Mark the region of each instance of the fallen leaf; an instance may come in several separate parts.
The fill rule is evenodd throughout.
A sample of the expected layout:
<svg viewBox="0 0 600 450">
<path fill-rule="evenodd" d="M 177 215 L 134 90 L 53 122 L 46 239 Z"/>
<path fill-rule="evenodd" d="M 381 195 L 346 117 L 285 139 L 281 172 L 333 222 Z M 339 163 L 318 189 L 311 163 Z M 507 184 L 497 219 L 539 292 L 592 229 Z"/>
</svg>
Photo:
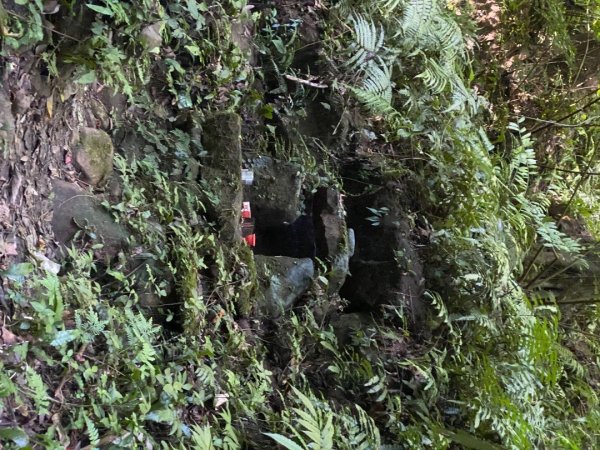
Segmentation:
<svg viewBox="0 0 600 450">
<path fill-rule="evenodd" d="M 18 341 L 18 337 L 8 329 L 6 327 L 2 326 L 0 329 L 0 339 L 4 345 L 10 346 L 16 344 Z"/>
<path fill-rule="evenodd" d="M 5 224 L 6 224 L 10 217 L 10 208 L 4 203 L 0 203 L 0 223 Z"/>
<path fill-rule="evenodd" d="M 215 397 L 215 408 L 218 408 L 224 404 L 228 402 L 229 396 L 229 394 L 225 393 L 223 394 L 217 394 Z"/>
<path fill-rule="evenodd" d="M 53 107 L 54 105 L 53 94 L 52 94 L 47 98 L 46 103 L 46 107 L 48 114 L 48 115 L 51 119 L 53 115 Z"/>
</svg>

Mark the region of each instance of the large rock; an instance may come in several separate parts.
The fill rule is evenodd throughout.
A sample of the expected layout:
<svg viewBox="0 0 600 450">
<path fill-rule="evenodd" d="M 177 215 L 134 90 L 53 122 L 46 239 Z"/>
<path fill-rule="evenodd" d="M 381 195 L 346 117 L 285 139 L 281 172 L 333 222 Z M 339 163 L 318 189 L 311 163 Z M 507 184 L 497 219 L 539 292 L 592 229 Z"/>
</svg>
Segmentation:
<svg viewBox="0 0 600 450">
<path fill-rule="evenodd" d="M 92 128 L 84 127 L 78 130 L 78 137 L 74 152 L 74 161 L 82 172 L 84 176 L 85 181 L 91 185 L 96 186 L 106 181 L 109 176 L 112 172 L 114 152 L 113 144 L 110 137 L 105 131 Z"/>
<path fill-rule="evenodd" d="M 349 268 L 351 276 L 347 278 L 340 293 L 345 298 L 349 300 L 356 310 L 370 310 L 382 305 L 390 305 L 403 308 L 413 324 L 420 322 L 425 312 L 422 295 L 424 289 L 423 268 L 420 258 L 413 244 L 413 223 L 404 211 L 402 203 L 404 194 L 394 186 L 388 186 L 372 193 L 347 197 L 348 225 L 354 229 L 356 236 L 355 254 L 350 260 Z M 367 208 L 380 211 L 379 219 L 373 226 L 373 221 L 366 220 L 375 214 Z"/>
<path fill-rule="evenodd" d="M 75 185 L 61 180 L 53 180 L 54 205 L 53 209 L 52 228 L 56 239 L 62 247 L 69 246 L 77 232 L 94 234 L 96 241 L 105 244 L 101 252 L 109 258 L 114 257 L 127 244 L 128 232 L 124 226 L 115 222 L 110 214 L 101 206 L 99 201 L 94 196 Z"/>
<path fill-rule="evenodd" d="M 318 189 L 313 200 L 313 206 L 316 252 L 317 257 L 328 263 L 329 267 L 328 279 L 329 283 L 328 290 L 330 295 L 338 292 L 345 280 L 349 270 L 349 261 L 354 252 L 354 230 L 348 230 L 345 218 L 345 213 L 341 193 L 334 187 Z"/>
<path fill-rule="evenodd" d="M 257 274 L 261 290 L 259 297 L 259 307 L 263 313 L 273 318 L 277 317 L 283 312 L 291 308 L 298 299 L 310 288 L 314 275 L 314 265 L 312 260 L 308 258 L 299 259 L 281 256 L 272 257 L 268 256 L 256 255 L 255 259 Z"/>
<path fill-rule="evenodd" d="M 251 167 L 254 172 L 254 183 L 247 188 L 247 194 L 252 206 L 257 228 L 262 228 L 278 226 L 284 223 L 292 223 L 299 218 L 302 212 L 302 205 L 301 192 L 304 175 L 302 166 L 294 163 L 286 162 L 267 157 L 259 157 L 251 161 Z"/>
<path fill-rule="evenodd" d="M 209 217 L 217 220 L 221 227 L 220 237 L 226 241 L 237 242 L 241 241 L 241 231 L 240 227 L 241 217 L 242 195 L 243 194 L 241 176 L 242 161 L 241 142 L 241 117 L 234 113 L 219 113 L 206 120 L 203 125 L 202 144 L 207 153 L 203 161 L 204 166 L 201 173 L 201 177 L 206 187 L 212 194 L 210 198 L 202 199 L 206 207 Z"/>
</svg>

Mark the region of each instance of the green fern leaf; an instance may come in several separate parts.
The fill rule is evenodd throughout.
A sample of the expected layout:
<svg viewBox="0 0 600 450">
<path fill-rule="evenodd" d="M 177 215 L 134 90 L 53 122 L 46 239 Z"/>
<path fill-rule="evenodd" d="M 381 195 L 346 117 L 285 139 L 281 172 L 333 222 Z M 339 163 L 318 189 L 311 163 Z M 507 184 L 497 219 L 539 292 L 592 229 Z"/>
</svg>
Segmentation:
<svg viewBox="0 0 600 450">
<path fill-rule="evenodd" d="M 383 46 L 385 33 L 381 25 L 378 30 L 375 24 L 361 15 L 353 15 L 350 19 L 353 25 L 355 40 L 354 47 L 358 47 L 353 55 L 344 65 L 348 67 L 352 70 L 358 70 L 362 69 L 364 64 L 377 55 Z"/>
<path fill-rule="evenodd" d="M 49 397 L 47 392 L 47 388 L 39 374 L 34 369 L 27 365 L 26 372 L 26 378 L 28 387 L 32 390 L 32 398 L 37 408 L 37 413 L 40 415 L 48 414 L 49 410 Z"/>
<path fill-rule="evenodd" d="M 402 27 L 407 37 L 416 38 L 426 33 L 438 9 L 437 0 L 411 0 L 405 9 L 402 21 Z"/>
<path fill-rule="evenodd" d="M 280 434 L 276 433 L 262 433 L 271 438 L 288 450 L 304 450 L 302 447 L 290 439 Z"/>
</svg>

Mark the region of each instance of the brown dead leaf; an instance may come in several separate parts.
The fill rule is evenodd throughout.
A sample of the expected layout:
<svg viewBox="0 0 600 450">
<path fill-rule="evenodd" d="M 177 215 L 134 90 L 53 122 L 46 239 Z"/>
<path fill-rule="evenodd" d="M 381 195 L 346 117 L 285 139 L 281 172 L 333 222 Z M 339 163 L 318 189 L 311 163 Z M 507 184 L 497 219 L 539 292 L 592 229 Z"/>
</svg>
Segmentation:
<svg viewBox="0 0 600 450">
<path fill-rule="evenodd" d="M 53 94 L 52 94 L 47 98 L 46 103 L 46 107 L 48 114 L 49 118 L 52 118 L 53 114 L 53 110 L 54 104 Z"/>
<path fill-rule="evenodd" d="M 16 344 L 18 341 L 18 337 L 8 329 L 6 327 L 2 326 L 0 329 L 0 341 L 3 345 L 10 346 Z"/>
</svg>

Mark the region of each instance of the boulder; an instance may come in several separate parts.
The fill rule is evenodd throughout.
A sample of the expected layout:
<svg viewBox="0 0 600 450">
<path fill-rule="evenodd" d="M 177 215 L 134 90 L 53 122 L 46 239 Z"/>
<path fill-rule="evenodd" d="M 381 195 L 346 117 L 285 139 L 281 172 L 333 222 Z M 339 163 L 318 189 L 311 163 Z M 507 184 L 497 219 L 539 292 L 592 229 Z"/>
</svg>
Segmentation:
<svg viewBox="0 0 600 450">
<path fill-rule="evenodd" d="M 251 161 L 250 166 L 254 173 L 254 183 L 247 187 L 247 197 L 251 204 L 257 228 L 275 227 L 285 223 L 290 224 L 300 217 L 302 210 L 301 190 L 304 177 L 304 172 L 302 166 L 298 164 L 278 160 L 268 157 L 259 157 Z"/>
<path fill-rule="evenodd" d="M 85 127 L 79 129 L 77 143 L 74 150 L 74 162 L 83 173 L 85 181 L 91 185 L 96 186 L 106 181 L 109 176 L 112 172 L 114 152 L 113 144 L 110 137 L 105 131 L 93 128 Z"/>
<path fill-rule="evenodd" d="M 257 275 L 260 287 L 260 291 L 258 296 L 259 308 L 263 313 L 272 318 L 276 318 L 283 312 L 290 309 L 299 298 L 310 288 L 314 275 L 314 262 L 309 258 L 300 259 L 281 256 L 268 256 L 256 255 L 255 260 Z"/>
<path fill-rule="evenodd" d="M 104 244 L 102 254 L 112 259 L 127 243 L 129 234 L 124 226 L 115 222 L 112 217 L 101 205 L 98 199 L 86 191 L 80 189 L 77 185 L 60 180 L 53 180 L 52 184 L 54 197 L 53 202 L 53 209 L 52 228 L 56 239 L 61 247 L 69 246 L 77 232 L 87 232 L 94 235 L 96 240 Z"/>
<path fill-rule="evenodd" d="M 411 324 L 416 324 L 424 318 L 425 310 L 422 295 L 424 289 L 423 266 L 413 243 L 413 222 L 403 209 L 402 201 L 404 197 L 402 191 L 393 186 L 387 186 L 375 192 L 348 197 L 346 202 L 348 226 L 354 229 L 356 236 L 355 252 L 350 260 L 349 267 L 350 275 L 346 280 L 340 292 L 341 296 L 349 300 L 355 310 L 371 310 L 382 305 L 390 305 L 403 308 L 411 319 Z M 371 208 L 379 213 L 377 220 L 366 220 L 373 217 L 375 213 L 367 208 Z"/>
<path fill-rule="evenodd" d="M 201 172 L 201 178 L 207 190 L 211 192 L 211 197 L 202 200 L 206 207 L 208 216 L 217 221 L 221 227 L 220 237 L 224 240 L 236 243 L 241 240 L 241 221 L 242 191 L 241 171 L 242 163 L 241 140 L 241 117 L 234 113 L 217 113 L 203 123 L 202 146 L 207 152 L 202 162 L 204 166 Z"/>
<path fill-rule="evenodd" d="M 316 256 L 329 264 L 330 270 L 328 276 L 329 285 L 328 290 L 330 295 L 338 292 L 345 280 L 349 270 L 349 261 L 354 252 L 354 230 L 348 230 L 345 218 L 345 211 L 343 206 L 341 193 L 334 187 L 317 189 L 313 201 L 313 210 L 315 234 Z"/>
</svg>

